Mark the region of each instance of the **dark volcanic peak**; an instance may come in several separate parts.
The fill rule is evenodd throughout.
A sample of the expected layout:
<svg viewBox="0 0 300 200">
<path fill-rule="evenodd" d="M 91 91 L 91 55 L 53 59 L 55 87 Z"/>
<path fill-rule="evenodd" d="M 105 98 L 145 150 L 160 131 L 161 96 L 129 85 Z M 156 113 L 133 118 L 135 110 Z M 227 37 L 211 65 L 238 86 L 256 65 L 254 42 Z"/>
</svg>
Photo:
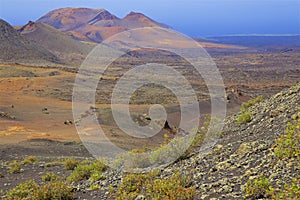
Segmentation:
<svg viewBox="0 0 300 200">
<path fill-rule="evenodd" d="M 35 64 L 48 63 L 46 64 L 53 63 L 61 63 L 57 57 L 39 45 L 35 43 L 31 42 L 25 38 L 10 25 L 5 21 L 0 19 L 0 44 L 1 42 L 0 51 L 0 62 L 15 62 Z M 27 25 L 31 28 L 32 22 Z"/>
</svg>

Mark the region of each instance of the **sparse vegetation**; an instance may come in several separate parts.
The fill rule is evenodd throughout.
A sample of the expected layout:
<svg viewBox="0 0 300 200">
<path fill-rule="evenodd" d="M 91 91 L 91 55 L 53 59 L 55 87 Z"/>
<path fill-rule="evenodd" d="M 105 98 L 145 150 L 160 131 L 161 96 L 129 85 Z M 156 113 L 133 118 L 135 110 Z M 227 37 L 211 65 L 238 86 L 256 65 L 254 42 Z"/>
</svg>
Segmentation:
<svg viewBox="0 0 300 200">
<path fill-rule="evenodd" d="M 71 175 L 67 178 L 67 182 L 71 183 L 83 180 L 87 180 L 92 177 L 93 180 L 95 180 L 98 178 L 102 178 L 101 173 L 101 172 L 105 171 L 107 167 L 105 164 L 98 160 L 95 161 L 89 164 L 80 165 L 80 164 L 75 168 Z"/>
<path fill-rule="evenodd" d="M 154 163 L 162 164 L 167 164 L 174 161 L 174 159 L 182 160 L 186 158 L 192 154 L 196 149 L 201 146 L 204 140 L 205 132 L 198 127 L 191 130 L 190 133 L 194 135 L 194 138 L 182 137 L 176 137 L 171 140 L 168 134 L 164 134 L 164 142 L 159 147 L 155 148 L 145 147 L 141 149 L 134 149 L 130 151 L 120 155 L 116 159 L 113 164 L 116 168 L 123 166 L 126 168 L 145 168 L 150 166 Z"/>
<path fill-rule="evenodd" d="M 270 185 L 269 179 L 264 176 L 261 175 L 261 176 L 252 180 L 248 180 L 247 184 L 246 185 L 246 193 L 244 198 L 247 199 L 266 199 L 264 198 L 275 200 L 294 200 L 299 199 L 300 195 L 300 180 L 299 178 L 295 178 L 293 179 L 291 184 L 285 184 L 284 189 L 274 188 Z"/>
<path fill-rule="evenodd" d="M 21 184 L 20 184 L 14 188 L 10 190 L 6 193 L 6 197 L 3 199 L 8 200 L 13 200 L 20 199 L 18 200 L 25 199 L 32 199 L 37 195 L 33 193 L 37 193 L 35 192 L 39 190 L 39 185 L 32 180 L 30 180 L 25 182 Z"/>
<path fill-rule="evenodd" d="M 269 198 L 275 200 L 298 199 L 300 198 L 300 181 L 299 176 L 295 177 L 292 180 L 290 184 L 285 184 L 283 188 L 273 188 L 270 183 L 269 179 L 264 176 L 261 176 L 252 180 L 248 180 L 246 186 L 246 190 L 245 199 L 250 199 Z M 300 149 L 300 131 L 299 133 L 300 125 L 300 111 L 298 113 L 292 116 L 292 122 L 288 123 L 286 130 L 284 135 L 283 135 L 275 141 L 275 144 L 273 149 L 275 157 L 280 158 L 278 159 L 285 160 L 295 158 L 299 161 Z"/>
<path fill-rule="evenodd" d="M 201 147 L 202 143 L 203 144 L 205 134 L 206 133 L 204 132 L 208 130 L 202 131 L 201 130 L 200 128 L 197 128 L 194 130 L 191 131 L 196 131 L 196 133 L 191 144 L 188 149 L 184 152 L 184 154 L 180 156 L 179 160 L 181 160 L 185 159 L 193 153 L 197 147 Z M 206 127 L 210 124 L 208 122 L 208 125 Z"/>
<path fill-rule="evenodd" d="M 0 171 L 0 178 L 3 178 L 4 177 L 2 173 Z"/>
<path fill-rule="evenodd" d="M 241 110 L 241 112 L 236 121 L 236 124 L 245 124 L 250 122 L 251 121 L 251 117 L 252 117 L 251 111 L 247 110 L 251 107 L 257 103 L 261 102 L 263 99 L 263 97 L 261 96 L 259 96 L 253 99 L 251 99 L 247 102 L 242 103 Z"/>
<path fill-rule="evenodd" d="M 42 175 L 42 180 L 45 182 L 53 181 L 51 182 L 55 181 L 60 180 L 60 176 L 59 178 L 55 173 L 51 172 L 46 172 L 46 173 L 43 177 Z"/>
<path fill-rule="evenodd" d="M 195 192 L 195 188 L 191 187 L 188 178 L 184 176 L 177 173 L 168 178 L 156 178 L 160 172 L 156 171 L 153 171 L 146 174 L 130 174 L 123 178 L 122 182 L 117 190 L 117 195 L 116 199 L 135 199 L 138 195 L 142 194 L 146 199 L 151 199 L 155 200 L 164 199 L 168 200 L 169 199 L 185 199 L 183 200 L 193 199 Z"/>
<path fill-rule="evenodd" d="M 71 192 L 71 188 L 65 185 L 63 182 L 59 181 L 52 181 L 44 185 L 40 186 L 35 182 L 32 180 L 30 180 L 24 183 L 23 183 L 8 191 L 4 200 L 21 200 L 26 199 L 43 200 L 47 200 L 51 199 L 56 200 L 69 200 L 74 199 L 72 194 Z"/>
<path fill-rule="evenodd" d="M 286 159 L 294 157 L 298 157 L 299 160 L 300 152 L 300 112 L 298 112 L 298 113 L 292 116 L 292 122 L 289 123 L 285 131 L 285 132 L 286 133 L 276 140 L 276 143 L 274 147 L 274 152 L 275 156 L 281 159 Z"/>
<path fill-rule="evenodd" d="M 271 196 L 268 194 L 269 188 L 270 190 L 270 185 L 269 181 L 265 176 L 261 175 L 261 176 L 252 180 L 248 180 L 247 184 L 246 185 L 246 190 L 245 199 L 259 199 L 268 198 Z"/>
<path fill-rule="evenodd" d="M 90 177 L 90 179 L 89 177 L 90 181 L 95 182 L 100 180 L 103 179 L 102 171 L 93 171 L 93 172 Z"/>
<path fill-rule="evenodd" d="M 89 189 L 92 190 L 99 190 L 101 187 L 97 184 L 93 184 L 91 185 L 90 185 Z"/>
<path fill-rule="evenodd" d="M 34 164 L 38 162 L 38 159 L 34 156 L 28 156 L 24 158 L 21 162 L 22 165 L 29 164 Z"/>
<path fill-rule="evenodd" d="M 68 170 L 74 170 L 76 168 L 79 163 L 79 161 L 73 158 L 70 158 L 66 159 L 63 163 L 65 169 Z"/>
<path fill-rule="evenodd" d="M 63 161 L 61 160 L 54 160 L 50 162 L 48 162 L 44 165 L 47 167 L 49 167 L 58 166 L 63 164 Z"/>
<path fill-rule="evenodd" d="M 249 111 L 241 111 L 241 113 L 238 117 L 236 121 L 236 124 L 242 124 L 249 123 L 251 120 L 251 112 Z"/>
<path fill-rule="evenodd" d="M 14 174 L 22 172 L 21 171 L 21 167 L 20 163 L 16 160 L 12 161 L 12 162 L 8 164 L 8 169 L 10 174 Z"/>
<path fill-rule="evenodd" d="M 245 110 L 260 102 L 264 99 L 263 96 L 259 96 L 253 99 L 251 99 L 247 102 L 242 103 L 242 108 L 240 109 Z"/>
<path fill-rule="evenodd" d="M 60 181 L 50 181 L 50 182 L 40 187 L 38 191 L 38 198 L 36 199 L 46 200 L 50 199 L 65 200 L 69 200 L 74 199 L 73 195 L 71 191 L 71 188 L 65 185 L 65 183 Z"/>
<path fill-rule="evenodd" d="M 300 199 L 300 179 L 298 178 L 294 178 L 291 184 L 285 184 L 284 189 L 282 190 L 270 188 L 269 194 L 270 193 L 272 199 L 277 200 L 293 200 Z"/>
</svg>

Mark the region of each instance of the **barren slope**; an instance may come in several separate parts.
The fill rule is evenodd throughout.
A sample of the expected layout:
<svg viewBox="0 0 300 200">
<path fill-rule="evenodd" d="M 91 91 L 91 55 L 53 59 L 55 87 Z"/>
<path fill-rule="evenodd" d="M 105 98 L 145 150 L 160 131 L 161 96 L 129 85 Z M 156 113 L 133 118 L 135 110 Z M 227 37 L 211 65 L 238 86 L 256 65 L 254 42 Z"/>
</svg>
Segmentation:
<svg viewBox="0 0 300 200">
<path fill-rule="evenodd" d="M 36 64 L 40 64 L 61 63 L 57 57 L 42 47 L 29 41 L 18 33 L 15 29 L 6 22 L 4 20 L 0 20 L 0 44 L 1 42 L 0 51 L 0 62 L 16 62 Z"/>
<path fill-rule="evenodd" d="M 73 39 L 69 36 L 48 25 L 44 24 L 40 22 L 30 22 L 18 30 L 24 37 L 39 44 L 60 58 L 66 61 L 79 64 L 87 55 L 92 49 L 95 45 L 90 45 Z"/>
</svg>

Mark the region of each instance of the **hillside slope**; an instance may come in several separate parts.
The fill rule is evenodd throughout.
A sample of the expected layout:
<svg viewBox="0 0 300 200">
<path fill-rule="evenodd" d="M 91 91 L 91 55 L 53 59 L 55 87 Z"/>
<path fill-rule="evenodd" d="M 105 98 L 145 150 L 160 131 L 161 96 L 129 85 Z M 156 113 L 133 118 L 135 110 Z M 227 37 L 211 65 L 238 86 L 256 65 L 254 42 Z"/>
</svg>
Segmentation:
<svg viewBox="0 0 300 200">
<path fill-rule="evenodd" d="M 67 62 L 78 63 L 82 61 L 92 49 L 95 45 L 89 45 L 79 41 L 73 39 L 67 35 L 48 25 L 44 24 L 40 22 L 31 22 L 31 21 L 22 27 L 18 30 L 26 39 L 36 42 L 42 46 L 46 49 L 50 51 L 58 57 Z"/>
<path fill-rule="evenodd" d="M 0 44 L 1 42 L 0 51 L 0 62 L 16 62 L 28 64 L 50 64 L 52 63 L 61 64 L 61 61 L 54 55 L 42 47 L 37 44 L 33 43 L 29 41 L 21 35 L 11 26 L 5 21 L 0 19 Z"/>
<path fill-rule="evenodd" d="M 297 120 L 298 126 L 298 136 L 293 139 L 296 145 L 295 149 L 300 149 L 299 132 L 300 108 L 300 82 L 288 90 L 285 90 L 270 98 L 250 107 L 251 117 L 251 121 L 247 123 L 236 123 L 236 119 L 240 113 L 229 117 L 217 143 L 210 152 L 203 151 L 197 152 L 189 158 L 183 159 L 160 171 L 160 175 L 156 178 L 170 178 L 178 172 L 186 176 L 190 182 L 189 187 L 196 188 L 196 193 L 193 199 L 273 199 L 267 192 L 270 186 L 274 188 L 278 191 L 284 192 L 285 185 L 290 185 L 293 179 L 299 179 L 300 163 L 299 155 L 281 158 L 274 154 L 275 148 L 275 144 L 279 145 L 282 140 L 276 142 L 275 140 L 285 134 L 285 130 L 289 122 Z M 132 176 L 109 170 L 103 174 L 109 177 L 105 182 L 115 185 L 123 184 L 121 180 L 127 180 L 138 181 L 142 178 L 138 175 Z M 262 177 L 266 177 L 268 187 L 263 189 L 264 185 L 258 185 L 256 189 L 249 192 L 249 184 L 254 180 L 258 180 Z M 147 197 L 147 192 L 141 191 L 139 195 L 133 192 L 129 193 L 135 197 Z M 293 199 L 299 199 L 300 196 L 299 191 L 300 183 L 298 183 L 298 193 L 294 193 L 297 197 Z M 104 199 L 108 198 L 107 194 L 98 194 Z M 109 185 L 101 183 L 102 186 L 108 189 Z M 123 196 L 113 193 L 118 197 Z M 280 151 L 287 151 L 284 148 Z M 81 183 L 81 188 L 85 185 Z M 150 186 L 143 185 L 146 188 Z"/>
<path fill-rule="evenodd" d="M 222 198 L 229 199 L 242 199 L 245 195 L 247 182 L 262 176 L 268 178 L 271 186 L 275 188 L 283 189 L 285 184 L 291 184 L 293 178 L 300 178 L 299 173 L 300 159 L 295 157 L 282 159 L 274 155 L 274 148 L 275 140 L 284 134 L 287 126 L 290 121 L 298 115 L 299 119 L 300 105 L 300 83 L 287 90 L 285 90 L 270 98 L 249 108 L 251 115 L 251 122 L 239 124 L 235 122 L 241 113 L 232 116 L 227 120 L 219 141 L 212 152 L 207 154 L 201 153 L 188 159 L 169 167 L 166 171 L 175 171 L 177 170 L 184 171 L 193 177 L 193 183 L 197 190 L 199 196 L 198 199 Z M 267 199 L 272 198 L 265 193 L 257 197 L 247 197 L 250 199 Z M 295 148 L 300 148 L 299 138 L 295 138 L 297 144 L 299 145 Z M 299 123 L 298 125 L 298 135 L 299 133 Z"/>
</svg>

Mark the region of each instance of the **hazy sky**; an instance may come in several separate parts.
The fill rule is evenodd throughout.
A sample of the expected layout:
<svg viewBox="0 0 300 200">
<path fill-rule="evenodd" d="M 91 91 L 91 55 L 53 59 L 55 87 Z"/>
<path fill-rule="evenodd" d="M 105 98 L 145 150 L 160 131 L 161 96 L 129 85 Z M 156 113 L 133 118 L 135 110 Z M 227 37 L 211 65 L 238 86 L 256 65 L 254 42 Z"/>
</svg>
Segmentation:
<svg viewBox="0 0 300 200">
<path fill-rule="evenodd" d="M 214 35 L 243 34 L 300 34 L 300 0 L 0 0 L 0 17 L 13 25 L 22 25 L 26 23 L 30 20 L 34 21 L 51 10 L 64 7 L 81 7 L 104 8 L 121 18 L 131 11 L 141 12 L 155 20 L 169 25 L 180 32 L 193 36 Z"/>
</svg>

